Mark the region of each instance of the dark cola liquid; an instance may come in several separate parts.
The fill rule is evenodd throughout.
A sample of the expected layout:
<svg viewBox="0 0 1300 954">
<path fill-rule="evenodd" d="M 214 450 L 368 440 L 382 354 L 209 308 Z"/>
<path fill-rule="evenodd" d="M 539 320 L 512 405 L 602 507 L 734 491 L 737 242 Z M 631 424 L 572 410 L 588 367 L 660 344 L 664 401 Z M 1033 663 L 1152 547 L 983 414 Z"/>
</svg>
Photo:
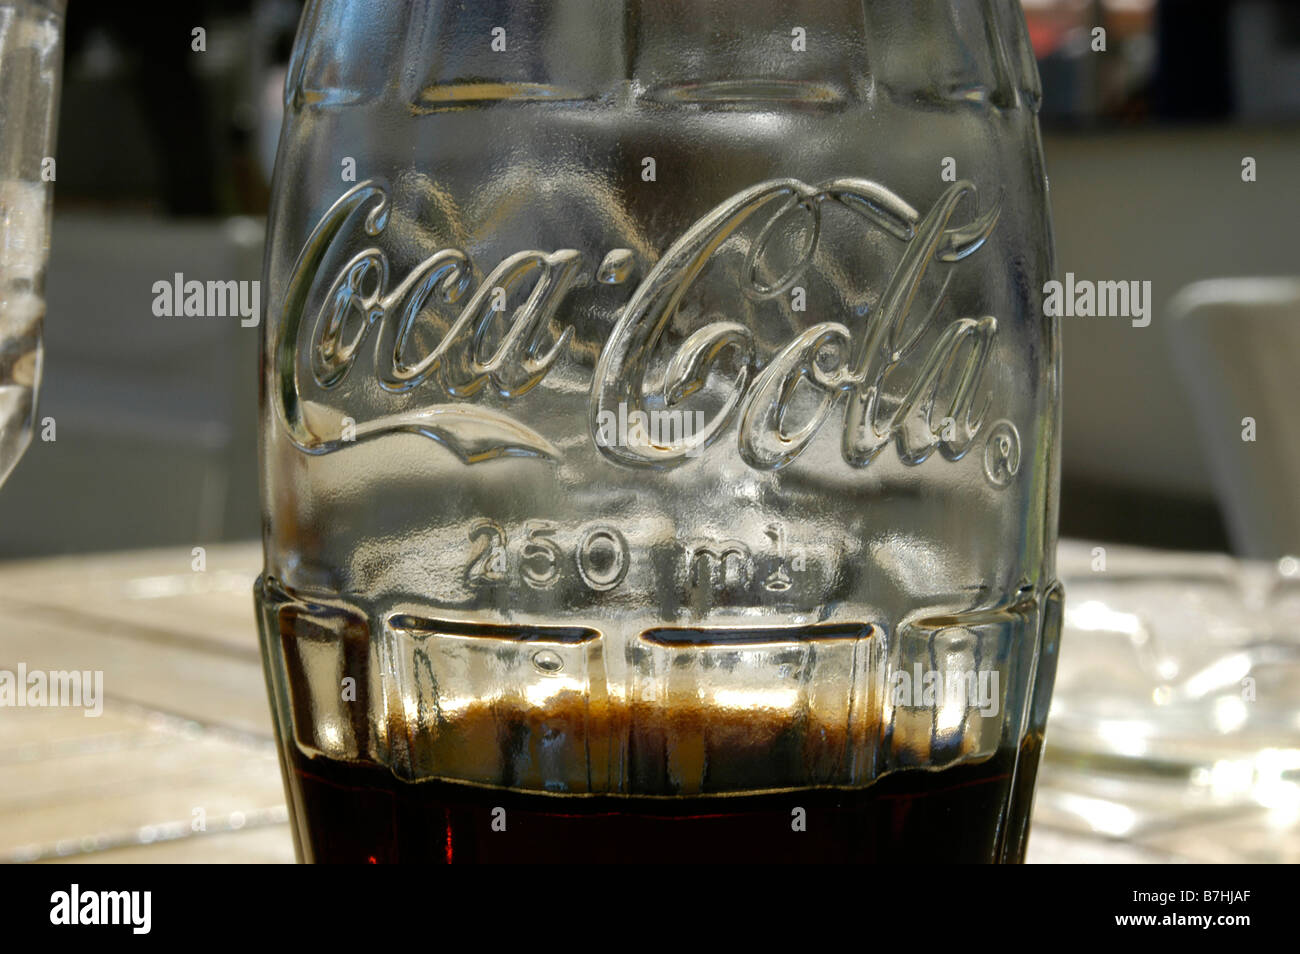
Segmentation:
<svg viewBox="0 0 1300 954">
<path fill-rule="evenodd" d="M 1022 746 L 1020 783 L 1015 784 L 1015 751 L 1004 751 L 982 762 L 937 771 L 913 770 L 892 774 L 863 789 L 801 789 L 778 793 L 716 797 L 555 796 L 436 781 L 406 782 L 379 767 L 302 756 L 294 748 L 287 775 L 301 860 L 320 863 L 525 863 L 548 862 L 627 863 L 683 862 L 848 863 L 920 862 L 977 863 L 1023 860 L 1027 814 L 1038 745 Z"/>
</svg>

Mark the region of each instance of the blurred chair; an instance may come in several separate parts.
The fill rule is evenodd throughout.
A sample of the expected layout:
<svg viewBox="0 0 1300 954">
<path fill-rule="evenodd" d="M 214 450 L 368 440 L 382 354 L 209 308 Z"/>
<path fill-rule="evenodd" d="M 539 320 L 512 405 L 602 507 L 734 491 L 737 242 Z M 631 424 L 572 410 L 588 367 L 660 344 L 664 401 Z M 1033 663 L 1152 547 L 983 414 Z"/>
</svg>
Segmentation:
<svg viewBox="0 0 1300 954">
<path fill-rule="evenodd" d="M 1300 279 L 1243 278 L 1202 281 L 1183 288 L 1170 305 L 1170 345 L 1189 397 L 1202 445 L 1235 550 L 1244 556 L 1270 558 L 1300 552 Z M 1247 418 L 1254 421 L 1254 441 L 1246 439 Z"/>
</svg>

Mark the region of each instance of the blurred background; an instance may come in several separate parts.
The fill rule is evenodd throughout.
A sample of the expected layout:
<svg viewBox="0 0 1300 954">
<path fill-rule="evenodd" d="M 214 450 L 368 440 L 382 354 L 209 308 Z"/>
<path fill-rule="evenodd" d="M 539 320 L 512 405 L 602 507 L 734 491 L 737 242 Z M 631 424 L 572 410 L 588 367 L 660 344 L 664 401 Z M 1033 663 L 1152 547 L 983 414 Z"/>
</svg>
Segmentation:
<svg viewBox="0 0 1300 954">
<path fill-rule="evenodd" d="M 0 496 L 0 558 L 256 538 L 256 332 L 233 321 L 146 321 L 159 275 L 257 279 L 284 71 L 300 9 L 298 0 L 205 0 L 156 6 L 147 17 L 123 18 L 113 4 L 72 2 L 68 19 L 40 416 L 57 420 L 56 442 L 35 441 Z M 1152 326 L 1135 333 L 1124 321 L 1064 320 L 1064 446 L 1062 534 L 1166 548 L 1225 551 L 1272 557 L 1300 548 L 1300 522 L 1257 504 L 1271 489 L 1242 490 L 1243 476 L 1286 451 L 1261 417 L 1259 442 L 1244 446 L 1231 413 L 1242 402 L 1268 416 L 1229 381 L 1206 381 L 1197 356 L 1228 360 L 1207 329 L 1178 319 L 1178 292 L 1199 279 L 1290 275 L 1295 272 L 1294 221 L 1300 202 L 1300 4 L 1287 0 L 1024 0 L 1045 93 L 1041 108 L 1061 275 L 1152 281 L 1154 304 Z M 204 56 L 175 41 L 201 21 L 208 28 Z M 1244 183 L 1238 174 L 1245 156 L 1256 160 L 1257 182 Z M 1105 29 L 1106 55 L 1094 52 L 1096 26 Z M 1203 346 L 1176 342 L 1180 327 Z M 1253 512 L 1241 512 L 1243 497 L 1257 500 Z"/>
</svg>

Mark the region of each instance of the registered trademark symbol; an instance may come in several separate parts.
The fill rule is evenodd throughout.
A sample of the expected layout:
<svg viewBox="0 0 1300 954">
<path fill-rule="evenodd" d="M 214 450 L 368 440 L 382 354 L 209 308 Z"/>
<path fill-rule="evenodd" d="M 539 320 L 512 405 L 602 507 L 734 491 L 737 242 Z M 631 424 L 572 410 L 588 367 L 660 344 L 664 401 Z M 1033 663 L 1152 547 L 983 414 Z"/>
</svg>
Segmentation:
<svg viewBox="0 0 1300 954">
<path fill-rule="evenodd" d="M 985 446 L 984 461 L 984 468 L 986 476 L 992 485 L 1000 487 L 1006 486 L 1019 471 L 1021 459 L 1021 447 L 1019 433 L 1010 421 L 1000 420 L 992 427 Z"/>
</svg>

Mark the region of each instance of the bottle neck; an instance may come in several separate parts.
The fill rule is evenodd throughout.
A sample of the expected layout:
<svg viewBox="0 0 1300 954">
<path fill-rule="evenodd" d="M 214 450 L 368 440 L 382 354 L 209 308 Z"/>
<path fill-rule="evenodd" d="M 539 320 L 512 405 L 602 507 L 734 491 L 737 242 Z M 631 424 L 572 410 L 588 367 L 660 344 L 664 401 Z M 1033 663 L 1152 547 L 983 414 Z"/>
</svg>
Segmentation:
<svg viewBox="0 0 1300 954">
<path fill-rule="evenodd" d="M 745 89 L 778 91 L 782 85 L 851 83 L 852 74 L 865 72 L 865 26 L 863 0 L 747 0 L 742 4 L 720 0 L 626 0 L 624 26 L 628 76 L 643 89 L 700 93 L 701 98 L 724 96 L 729 87 L 739 97 Z"/>
</svg>

